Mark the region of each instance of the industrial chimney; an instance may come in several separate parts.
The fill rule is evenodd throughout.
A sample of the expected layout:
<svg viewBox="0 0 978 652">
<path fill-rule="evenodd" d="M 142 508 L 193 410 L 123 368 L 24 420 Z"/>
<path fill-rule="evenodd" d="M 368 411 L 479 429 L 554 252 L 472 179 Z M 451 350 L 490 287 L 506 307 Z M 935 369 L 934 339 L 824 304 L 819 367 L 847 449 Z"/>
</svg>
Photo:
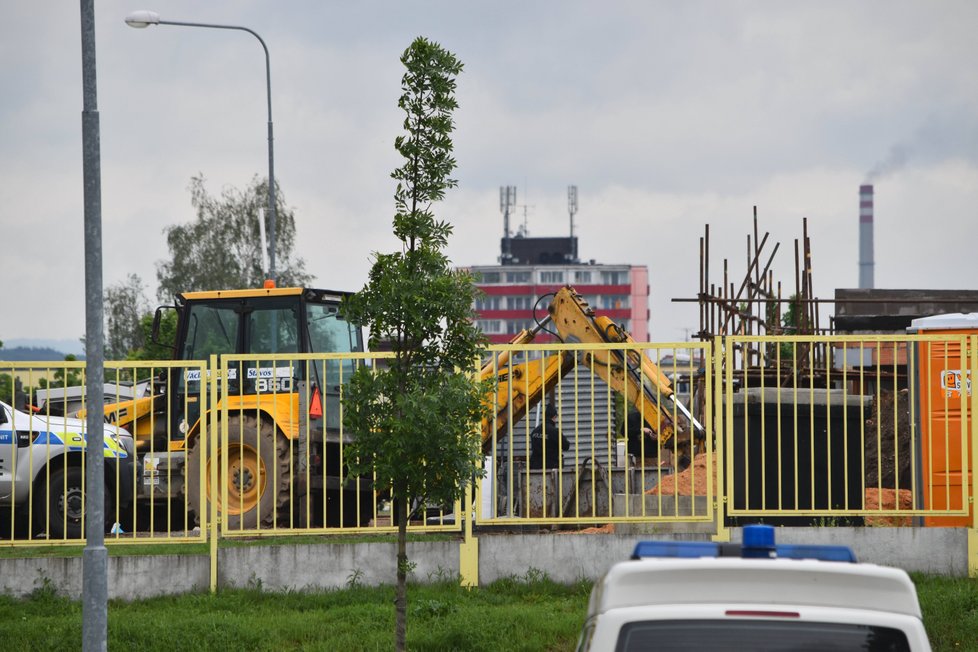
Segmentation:
<svg viewBox="0 0 978 652">
<path fill-rule="evenodd" d="M 860 185 L 859 193 L 860 197 L 859 210 L 859 289 L 874 289 L 873 231 L 873 219 L 874 215 L 873 198 L 874 192 L 873 185 Z"/>
</svg>

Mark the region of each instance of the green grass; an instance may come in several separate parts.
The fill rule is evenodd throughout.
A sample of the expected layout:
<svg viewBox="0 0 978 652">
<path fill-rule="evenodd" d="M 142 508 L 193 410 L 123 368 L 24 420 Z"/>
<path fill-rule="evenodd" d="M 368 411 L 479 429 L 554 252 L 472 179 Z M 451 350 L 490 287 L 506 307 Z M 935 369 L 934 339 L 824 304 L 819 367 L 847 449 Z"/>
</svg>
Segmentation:
<svg viewBox="0 0 978 652">
<path fill-rule="evenodd" d="M 932 646 L 935 650 L 945 650 L 974 651 L 978 650 L 978 579 L 970 578 L 952 578 L 911 573 L 911 576 L 916 586 L 926 629 Z"/>
<path fill-rule="evenodd" d="M 387 650 L 393 647 L 394 612 L 392 587 L 360 587 L 351 577 L 352 588 L 337 591 L 272 593 L 257 588 L 222 591 L 216 595 L 196 594 L 126 603 L 112 601 L 109 606 L 108 649 L 166 650 Z M 468 590 L 459 587 L 456 579 L 409 587 L 408 642 L 411 650 L 565 650 L 573 647 L 584 615 L 590 583 L 563 586 L 534 573 L 522 578 L 505 580 L 483 588 Z M 77 650 L 81 639 L 81 604 L 56 596 L 50 586 L 41 585 L 28 600 L 0 599 L 0 648 L 6 650 Z"/>
<path fill-rule="evenodd" d="M 354 576 L 344 591 L 265 593 L 258 587 L 223 591 L 215 595 L 195 594 L 125 603 L 113 601 L 109 606 L 108 649 L 175 650 L 388 650 L 393 648 L 393 587 L 361 587 Z M 568 586 L 555 583 L 533 570 L 522 577 L 508 579 L 468 591 L 458 586 L 456 578 L 409 587 L 408 648 L 418 650 L 572 650 L 585 613 L 591 583 L 581 582 Z M 28 600 L 0 597 L 0 650 L 75 650 L 80 648 L 82 604 L 58 597 L 50 586 L 42 583 Z M 978 651 L 978 580 L 914 575 L 933 650 Z"/>
</svg>

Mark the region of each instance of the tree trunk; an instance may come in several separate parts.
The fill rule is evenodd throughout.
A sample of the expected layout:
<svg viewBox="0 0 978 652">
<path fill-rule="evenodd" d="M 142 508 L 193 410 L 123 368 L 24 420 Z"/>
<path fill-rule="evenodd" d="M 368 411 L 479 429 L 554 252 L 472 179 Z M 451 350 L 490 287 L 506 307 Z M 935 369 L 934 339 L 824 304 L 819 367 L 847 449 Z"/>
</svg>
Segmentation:
<svg viewBox="0 0 978 652">
<path fill-rule="evenodd" d="M 406 497 L 402 496 L 400 500 L 396 500 L 397 510 L 396 516 L 398 525 L 397 546 L 397 583 L 395 597 L 396 620 L 395 635 L 395 649 L 399 652 L 406 651 L 406 618 L 407 606 L 406 583 L 408 568 L 408 561 L 406 553 L 406 542 L 408 507 Z"/>
</svg>

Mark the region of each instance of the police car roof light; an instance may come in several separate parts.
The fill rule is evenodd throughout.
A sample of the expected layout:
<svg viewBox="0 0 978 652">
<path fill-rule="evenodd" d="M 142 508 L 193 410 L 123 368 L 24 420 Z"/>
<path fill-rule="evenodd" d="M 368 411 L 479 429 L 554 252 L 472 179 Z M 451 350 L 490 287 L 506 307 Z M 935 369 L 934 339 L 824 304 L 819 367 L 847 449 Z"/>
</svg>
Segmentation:
<svg viewBox="0 0 978 652">
<path fill-rule="evenodd" d="M 776 550 L 774 529 L 772 526 L 760 525 L 748 525 L 743 528 L 742 535 L 742 556 L 746 558 L 770 558 L 776 556 Z"/>
<path fill-rule="evenodd" d="M 700 542 L 645 541 L 637 543 L 633 551 L 632 559 L 651 558 L 686 558 L 719 557 L 810 559 L 818 560 L 857 563 L 856 556 L 848 546 L 776 544 L 774 528 L 766 525 L 750 525 L 743 528 L 743 544 Z"/>
</svg>

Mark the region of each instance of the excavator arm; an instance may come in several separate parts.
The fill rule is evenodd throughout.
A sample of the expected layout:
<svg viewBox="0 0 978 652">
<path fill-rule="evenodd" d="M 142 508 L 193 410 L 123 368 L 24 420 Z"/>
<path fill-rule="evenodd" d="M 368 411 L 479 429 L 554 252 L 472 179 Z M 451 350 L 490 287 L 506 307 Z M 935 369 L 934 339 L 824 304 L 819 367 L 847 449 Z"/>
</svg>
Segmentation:
<svg viewBox="0 0 978 652">
<path fill-rule="evenodd" d="M 577 363 L 587 368 L 624 396 L 628 402 L 636 408 L 661 443 L 669 441 L 678 431 L 684 433 L 691 430 L 695 440 L 702 440 L 705 435 L 703 427 L 676 398 L 670 379 L 645 355 L 637 349 L 602 349 L 579 351 Z M 621 327 L 606 316 L 598 316 L 583 298 L 571 287 L 566 286 L 556 293 L 549 310 L 551 319 L 564 343 L 603 344 L 631 344 L 636 341 Z"/>
<path fill-rule="evenodd" d="M 520 362 L 513 362 L 509 351 L 503 351 L 500 355 L 491 357 L 481 368 L 481 380 L 496 379 L 490 414 L 482 421 L 482 442 L 484 447 L 489 446 L 494 435 L 501 436 L 522 419 L 528 411 L 538 404 L 576 364 L 576 358 L 569 352 L 560 352 L 533 360 L 524 359 Z M 509 342 L 514 345 L 527 344 L 533 341 L 536 335 L 549 321 L 549 317 L 530 330 L 524 329 Z"/>
<path fill-rule="evenodd" d="M 481 379 L 496 379 L 490 415 L 482 421 L 482 441 L 484 447 L 489 446 L 494 437 L 503 435 L 556 386 L 559 381 L 577 365 L 582 365 L 601 378 L 637 409 L 660 442 L 666 443 L 678 432 L 693 431 L 694 439 L 702 440 L 704 429 L 675 397 L 671 382 L 648 357 L 636 349 L 599 348 L 591 350 L 557 352 L 539 359 L 513 362 L 508 350 L 489 359 L 482 367 Z M 548 310 L 548 317 L 531 330 L 524 330 L 511 340 L 510 345 L 529 344 L 548 321 L 552 321 L 564 343 L 602 344 L 635 342 L 629 334 L 607 317 L 595 315 L 593 310 L 573 288 L 567 286 L 557 292 Z"/>
</svg>

